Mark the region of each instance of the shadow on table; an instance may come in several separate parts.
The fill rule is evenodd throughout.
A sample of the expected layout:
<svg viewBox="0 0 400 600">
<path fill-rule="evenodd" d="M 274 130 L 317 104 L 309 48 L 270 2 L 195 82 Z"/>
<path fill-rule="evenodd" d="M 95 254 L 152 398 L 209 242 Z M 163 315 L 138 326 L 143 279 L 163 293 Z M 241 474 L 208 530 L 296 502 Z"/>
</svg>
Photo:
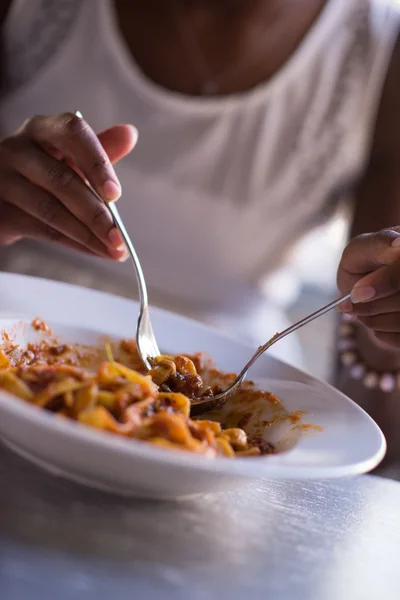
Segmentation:
<svg viewBox="0 0 400 600">
<path fill-rule="evenodd" d="M 280 482 L 264 482 L 232 492 L 176 502 L 162 502 L 124 498 L 89 489 L 48 474 L 0 446 L 0 476 L 3 483 L 0 496 L 0 533 L 3 537 L 46 549 L 113 560 L 119 563 L 136 559 L 143 561 L 167 561 L 171 564 L 208 563 L 218 559 L 218 565 L 246 562 L 249 552 L 257 561 L 257 546 L 268 540 L 273 544 L 285 528 L 285 513 L 295 513 L 301 527 L 310 508 L 306 502 L 301 509 L 297 501 L 296 484 Z M 326 528 L 333 516 L 323 502 L 312 507 L 313 518 L 320 516 Z M 257 486 L 263 486 L 259 493 L 255 493 Z M 310 491 L 310 501 L 316 501 Z"/>
<path fill-rule="evenodd" d="M 400 499 L 400 489 L 397 483 L 370 477 L 326 482 L 254 482 L 247 487 L 232 492 L 178 502 L 154 502 L 121 498 L 91 490 L 47 474 L 0 446 L 0 585 L 7 600 L 21 600 L 25 598 L 43 598 L 99 600 L 149 597 L 180 600 L 229 597 L 233 600 L 246 598 L 296 598 L 303 600 L 376 597 L 384 581 L 387 599 L 397 597 L 399 586 L 398 571 L 388 557 L 397 557 L 399 548 L 399 528 L 395 527 Z"/>
<path fill-rule="evenodd" d="M 145 500 L 120 497 L 90 489 L 46 473 L 0 446 L 0 475 L 3 482 L 0 498 L 0 532 L 4 536 L 43 548 L 59 550 L 77 555 L 87 555 L 119 561 L 145 560 L 182 561 L 183 554 L 186 562 L 210 562 L 223 552 L 224 559 L 231 562 L 234 554 L 239 561 L 250 532 L 247 520 L 245 527 L 240 512 L 252 510 L 246 501 L 239 502 L 234 511 L 225 512 L 215 495 L 198 499 L 173 502 Z M 252 527 L 255 535 L 258 526 L 255 521 Z M 270 525 L 264 524 L 266 536 Z"/>
</svg>

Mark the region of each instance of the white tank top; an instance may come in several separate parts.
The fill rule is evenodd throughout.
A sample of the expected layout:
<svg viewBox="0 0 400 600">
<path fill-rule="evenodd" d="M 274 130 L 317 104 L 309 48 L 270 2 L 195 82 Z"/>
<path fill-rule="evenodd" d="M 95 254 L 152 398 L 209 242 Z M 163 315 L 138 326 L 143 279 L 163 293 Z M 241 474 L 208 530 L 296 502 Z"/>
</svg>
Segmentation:
<svg viewBox="0 0 400 600">
<path fill-rule="evenodd" d="M 96 131 L 121 122 L 134 123 L 139 131 L 139 142 L 134 152 L 117 167 L 124 194 L 118 205 L 143 264 L 153 300 L 187 313 L 242 312 L 261 296 L 263 278 L 281 264 L 293 243 L 335 211 L 342 188 L 356 179 L 364 168 L 385 74 L 399 27 L 399 14 L 394 0 L 329 0 L 303 42 L 276 75 L 253 90 L 227 97 L 191 98 L 162 88 L 145 77 L 133 60 L 118 29 L 112 0 L 15 0 L 5 26 L 6 61 L 10 88 L 0 104 L 0 116 L 3 133 L 13 132 L 24 119 L 34 114 L 50 114 L 79 108 Z M 131 266 L 95 260 L 89 264 L 104 275 L 105 269 L 119 270 L 121 277 L 132 277 Z"/>
</svg>

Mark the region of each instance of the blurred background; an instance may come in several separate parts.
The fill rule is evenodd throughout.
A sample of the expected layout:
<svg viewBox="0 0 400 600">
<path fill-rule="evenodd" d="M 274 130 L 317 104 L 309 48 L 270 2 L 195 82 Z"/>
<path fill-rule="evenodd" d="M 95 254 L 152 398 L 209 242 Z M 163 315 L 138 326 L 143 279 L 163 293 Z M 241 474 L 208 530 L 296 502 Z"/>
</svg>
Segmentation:
<svg viewBox="0 0 400 600">
<path fill-rule="evenodd" d="M 264 284 L 269 296 L 276 304 L 287 312 L 291 320 L 295 321 L 330 301 L 336 294 L 336 271 L 340 256 L 347 239 L 347 220 L 343 214 L 338 214 L 327 224 L 306 237 L 295 247 L 291 259 L 286 266 L 267 279 Z M 64 256 L 53 247 L 44 252 L 43 247 L 26 241 L 7 248 L 2 248 L 0 255 L 0 270 L 31 275 L 38 275 L 56 280 L 65 281 L 89 287 L 96 288 L 98 279 L 80 262 L 78 254 L 75 261 L 65 261 Z M 326 379 L 330 379 L 332 367 L 332 352 L 334 345 L 334 334 L 336 313 L 331 313 L 302 329 L 299 334 L 303 349 L 305 368 L 314 375 Z M 101 288 L 110 292 L 132 297 L 132 286 L 118 280 L 109 279 Z M 271 334 L 275 332 L 273 325 Z"/>
<path fill-rule="evenodd" d="M 344 214 L 337 212 L 328 223 L 313 232 L 296 245 L 285 267 L 276 272 L 264 282 L 268 297 L 279 307 L 286 311 L 293 322 L 332 300 L 337 293 L 336 284 L 336 271 L 342 251 L 347 239 L 347 220 Z M 61 253 L 54 247 L 45 249 L 30 242 L 24 242 L 0 250 L 0 270 L 32 275 L 38 275 L 57 280 L 68 281 L 89 287 L 97 287 L 96 278 L 86 266 L 78 258 L 66 261 Z M 334 339 L 334 327 L 336 316 L 334 312 L 302 329 L 300 335 L 304 353 L 305 368 L 314 375 L 328 380 L 331 374 Z M 124 295 L 128 297 L 132 296 L 132 286 L 111 277 L 101 287 L 107 291 Z M 271 334 L 277 331 L 271 323 Z"/>
</svg>

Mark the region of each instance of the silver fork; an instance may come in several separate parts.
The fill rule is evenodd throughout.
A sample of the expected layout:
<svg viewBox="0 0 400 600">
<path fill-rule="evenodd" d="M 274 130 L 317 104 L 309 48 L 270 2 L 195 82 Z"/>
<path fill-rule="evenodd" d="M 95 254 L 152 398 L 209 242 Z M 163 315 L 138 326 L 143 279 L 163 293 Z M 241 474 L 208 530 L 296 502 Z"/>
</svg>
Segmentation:
<svg viewBox="0 0 400 600">
<path fill-rule="evenodd" d="M 191 415 L 198 415 L 203 413 L 222 406 L 238 391 L 242 383 L 246 377 L 249 370 L 261 355 L 273 345 L 285 337 L 292 333 L 326 313 L 350 298 L 350 292 L 340 297 L 289 327 L 280 333 L 276 334 L 262 346 L 260 346 L 244 367 L 232 384 L 224 391 L 211 397 L 207 397 L 196 399 L 191 401 Z"/>
<path fill-rule="evenodd" d="M 138 257 L 129 235 L 123 223 L 116 205 L 114 202 L 106 203 L 99 195 L 89 183 L 86 183 L 97 199 L 105 205 L 109 211 L 117 228 L 121 234 L 133 263 L 136 275 L 139 291 L 139 297 L 140 305 L 136 333 L 136 340 L 137 348 L 140 358 L 148 369 L 151 369 L 151 364 L 149 359 L 155 358 L 161 354 L 152 328 L 149 311 L 148 300 L 148 294 L 144 274 Z M 81 111 L 75 111 L 76 116 L 83 118 Z"/>
<path fill-rule="evenodd" d="M 143 272 L 138 257 L 115 204 L 111 202 L 106 204 L 88 182 L 88 186 L 99 201 L 104 203 L 110 212 L 116 226 L 119 230 L 127 247 L 135 269 L 139 290 L 140 307 L 136 335 L 137 348 L 141 359 L 149 370 L 152 366 L 149 359 L 162 355 L 157 344 L 150 320 L 147 289 Z M 238 391 L 249 370 L 259 357 L 275 343 L 326 313 L 350 298 L 350 293 L 347 293 L 281 332 L 276 334 L 262 346 L 260 346 L 244 367 L 232 384 L 224 391 L 214 396 L 191 400 L 191 415 L 201 414 L 223 405 L 234 393 Z M 78 111 L 74 111 L 76 115 L 82 119 L 82 114 Z"/>
</svg>

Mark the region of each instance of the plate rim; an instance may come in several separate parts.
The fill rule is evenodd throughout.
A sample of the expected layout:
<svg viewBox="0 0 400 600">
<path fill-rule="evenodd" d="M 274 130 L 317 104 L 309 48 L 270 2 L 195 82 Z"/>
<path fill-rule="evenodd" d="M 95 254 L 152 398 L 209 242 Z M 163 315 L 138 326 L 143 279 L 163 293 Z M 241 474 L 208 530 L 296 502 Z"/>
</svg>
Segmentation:
<svg viewBox="0 0 400 600">
<path fill-rule="evenodd" d="M 301 375 L 299 383 L 306 385 L 317 383 L 330 393 L 337 394 L 359 412 L 380 438 L 379 451 L 369 458 L 355 463 L 343 465 L 309 466 L 304 467 L 292 465 L 273 464 L 282 454 L 265 457 L 268 463 L 267 473 L 263 474 L 259 463 L 260 457 L 236 459 L 218 457 L 212 460 L 183 451 L 169 452 L 151 445 L 124 439 L 107 432 L 93 430 L 65 419 L 56 419 L 45 411 L 28 405 L 22 400 L 4 392 L 0 392 L 0 407 L 6 402 L 6 409 L 16 413 L 22 412 L 22 418 L 26 418 L 25 413 L 37 424 L 54 430 L 54 425 L 60 429 L 60 435 L 69 435 L 91 445 L 104 445 L 108 448 L 129 453 L 133 451 L 135 458 L 167 463 L 176 466 L 178 461 L 185 464 L 185 466 L 227 475 L 248 478 L 295 479 L 339 477 L 360 473 L 371 470 L 380 463 L 386 452 L 386 440 L 380 428 L 365 410 L 332 385 L 273 357 L 269 356 L 263 358 L 287 367 L 295 374 Z M 0 277 L 0 287 L 3 279 L 11 281 L 28 279 L 32 283 L 38 283 L 42 285 L 62 288 L 65 287 L 89 294 L 118 301 L 122 301 L 128 305 L 138 308 L 138 302 L 113 294 L 69 283 L 30 276 L 1 272 Z M 233 342 L 243 348 L 253 350 L 252 346 L 212 327 L 185 316 L 157 307 L 152 306 L 151 310 L 158 313 L 163 319 L 171 315 L 182 322 L 193 324 L 214 336 Z M 30 318 L 27 314 L 23 315 L 2 310 L 0 292 L 0 318 L 14 318 L 18 320 Z M 295 475 L 283 472 L 287 470 L 296 471 Z M 58 321 L 58 325 L 66 325 L 66 322 Z M 225 469 L 226 465 L 230 465 L 229 472 Z M 78 325 L 68 325 L 72 327 L 82 328 Z M 294 449 L 287 452 L 288 455 L 296 450 Z M 249 468 L 255 464 L 255 469 Z"/>
</svg>

